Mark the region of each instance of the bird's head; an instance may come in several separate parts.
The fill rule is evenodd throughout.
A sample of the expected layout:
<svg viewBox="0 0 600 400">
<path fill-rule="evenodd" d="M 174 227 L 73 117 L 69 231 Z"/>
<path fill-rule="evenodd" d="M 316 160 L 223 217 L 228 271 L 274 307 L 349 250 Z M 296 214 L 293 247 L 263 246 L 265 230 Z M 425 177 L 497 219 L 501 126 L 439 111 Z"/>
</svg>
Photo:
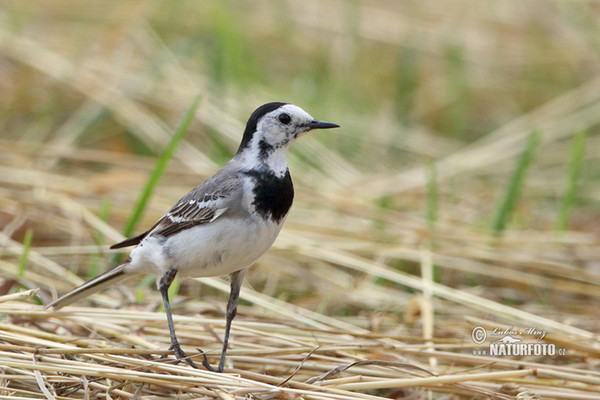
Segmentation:
<svg viewBox="0 0 600 400">
<path fill-rule="evenodd" d="M 265 158 L 274 152 L 285 152 L 291 143 L 306 132 L 315 129 L 326 129 L 339 127 L 339 125 L 317 120 L 299 107 L 292 104 L 273 102 L 262 105 L 253 112 L 248 120 L 242 141 L 238 150 L 238 154 L 248 151 L 258 153 L 257 156 Z"/>
</svg>

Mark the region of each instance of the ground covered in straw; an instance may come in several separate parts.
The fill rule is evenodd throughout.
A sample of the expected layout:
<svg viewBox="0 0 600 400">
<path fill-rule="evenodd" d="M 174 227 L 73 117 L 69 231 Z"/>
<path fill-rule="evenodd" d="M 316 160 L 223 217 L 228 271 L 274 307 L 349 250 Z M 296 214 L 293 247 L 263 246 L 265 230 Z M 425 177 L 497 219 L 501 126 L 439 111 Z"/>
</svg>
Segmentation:
<svg viewBox="0 0 600 400">
<path fill-rule="evenodd" d="M 600 110 L 597 7 L 585 2 L 494 3 L 465 0 L 450 2 L 239 1 L 168 2 L 162 1 L 80 2 L 49 0 L 42 2 L 5 2 L 0 8 L 0 399 L 501 399 L 600 399 Z M 288 158 L 296 189 L 295 205 L 275 246 L 247 273 L 224 374 L 217 374 L 176 362 L 169 348 L 169 332 L 153 276 L 133 280 L 58 311 L 44 310 L 43 305 L 118 262 L 118 255 L 108 250 L 130 226 L 136 234 L 150 227 L 181 195 L 219 169 L 235 151 L 248 114 L 261 103 L 280 100 L 296 103 L 320 119 L 343 125 L 338 131 L 305 136 L 292 150 Z M 186 353 L 200 360 L 200 348 L 214 365 L 220 352 L 228 285 L 224 278 L 178 280 L 172 291 L 176 330 Z M 201 101 L 187 132 L 171 158 L 163 152 L 197 95 Z M 145 187 L 151 188 L 146 205 L 138 201 Z M 156 173 L 161 160 L 168 163 L 163 175 Z"/>
</svg>

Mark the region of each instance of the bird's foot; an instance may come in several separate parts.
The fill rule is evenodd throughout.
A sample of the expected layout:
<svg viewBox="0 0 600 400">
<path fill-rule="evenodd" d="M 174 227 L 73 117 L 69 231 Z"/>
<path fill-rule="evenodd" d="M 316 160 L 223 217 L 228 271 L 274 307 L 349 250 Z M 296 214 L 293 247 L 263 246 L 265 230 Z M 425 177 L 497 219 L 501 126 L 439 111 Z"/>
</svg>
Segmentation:
<svg viewBox="0 0 600 400">
<path fill-rule="evenodd" d="M 174 353 L 177 359 L 177 362 L 184 360 L 186 362 L 192 367 L 196 369 L 200 369 L 199 368 L 183 350 L 178 342 L 173 342 L 170 348 Z M 206 357 L 204 354 L 204 358 L 206 361 Z"/>
<path fill-rule="evenodd" d="M 208 361 L 206 354 L 202 349 L 196 348 L 202 356 L 203 358 L 202 364 L 208 371 L 215 372 L 223 372 L 223 368 L 220 364 L 218 368 L 213 368 Z"/>
</svg>

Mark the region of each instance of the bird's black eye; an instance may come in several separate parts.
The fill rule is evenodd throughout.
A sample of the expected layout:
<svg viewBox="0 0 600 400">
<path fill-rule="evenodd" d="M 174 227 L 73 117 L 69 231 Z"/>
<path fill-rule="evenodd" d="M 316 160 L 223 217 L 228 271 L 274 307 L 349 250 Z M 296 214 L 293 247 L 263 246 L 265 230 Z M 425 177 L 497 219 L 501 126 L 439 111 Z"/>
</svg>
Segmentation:
<svg viewBox="0 0 600 400">
<path fill-rule="evenodd" d="M 279 121 L 285 125 L 287 125 L 291 122 L 291 118 L 289 114 L 283 113 L 278 116 Z"/>
</svg>

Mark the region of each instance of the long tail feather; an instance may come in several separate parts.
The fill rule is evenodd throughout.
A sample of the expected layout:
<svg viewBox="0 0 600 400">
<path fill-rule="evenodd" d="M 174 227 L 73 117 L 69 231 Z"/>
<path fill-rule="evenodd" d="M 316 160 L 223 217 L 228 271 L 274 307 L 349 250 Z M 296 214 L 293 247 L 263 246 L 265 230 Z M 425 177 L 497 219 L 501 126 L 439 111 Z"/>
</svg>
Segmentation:
<svg viewBox="0 0 600 400">
<path fill-rule="evenodd" d="M 58 309 L 87 297 L 103 289 L 113 285 L 120 281 L 133 276 L 126 271 L 127 262 L 119 265 L 112 269 L 87 282 L 58 298 L 45 306 L 46 309 L 51 308 Z"/>
</svg>

